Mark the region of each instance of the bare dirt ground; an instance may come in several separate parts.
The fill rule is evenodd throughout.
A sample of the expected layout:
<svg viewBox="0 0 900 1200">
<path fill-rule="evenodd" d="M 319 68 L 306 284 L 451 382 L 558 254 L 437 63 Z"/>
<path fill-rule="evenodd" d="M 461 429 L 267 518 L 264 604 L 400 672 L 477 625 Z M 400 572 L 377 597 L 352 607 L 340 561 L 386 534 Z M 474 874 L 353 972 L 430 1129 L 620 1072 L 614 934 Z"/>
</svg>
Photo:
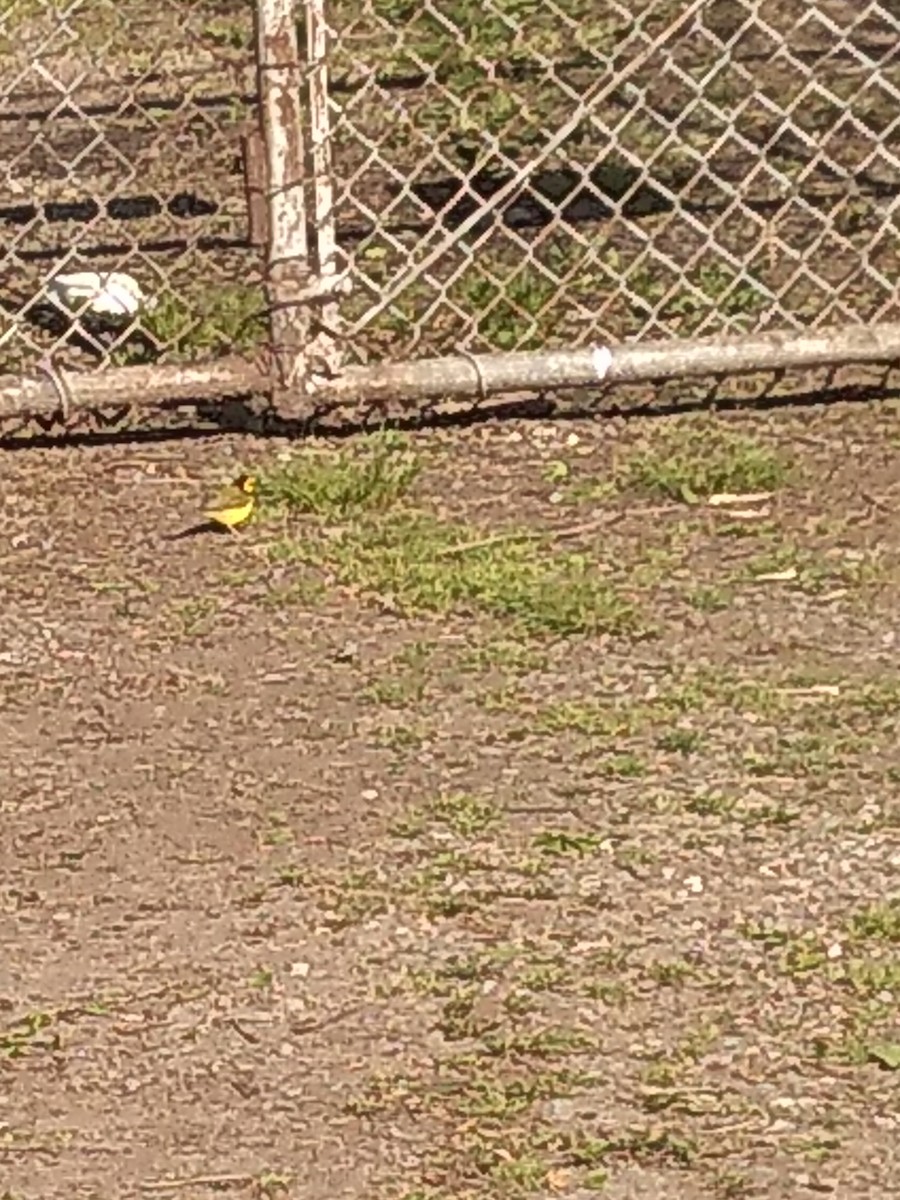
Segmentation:
<svg viewBox="0 0 900 1200">
<path fill-rule="evenodd" d="M 897 411 L 890 403 L 731 418 L 501 424 L 332 447 L 242 439 L 7 452 L 3 460 L 0 806 L 0 1193 L 10 1200 L 143 1197 L 603 1197 L 886 1196 L 897 1188 L 900 959 L 898 681 Z M 243 537 L 166 538 L 195 515 L 196 488 L 231 475 L 239 463 L 262 472 L 266 505 Z M 723 491 L 756 497 L 709 505 Z"/>
</svg>

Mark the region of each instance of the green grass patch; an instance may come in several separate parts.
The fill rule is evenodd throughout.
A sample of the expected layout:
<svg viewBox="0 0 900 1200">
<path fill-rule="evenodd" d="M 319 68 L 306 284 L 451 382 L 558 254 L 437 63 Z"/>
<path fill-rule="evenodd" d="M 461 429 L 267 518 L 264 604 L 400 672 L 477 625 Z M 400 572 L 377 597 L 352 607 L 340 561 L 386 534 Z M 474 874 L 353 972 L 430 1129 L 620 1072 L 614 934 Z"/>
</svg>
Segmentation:
<svg viewBox="0 0 900 1200">
<path fill-rule="evenodd" d="M 850 934 L 856 939 L 865 940 L 870 939 L 900 943 L 900 899 L 894 899 L 873 903 L 863 910 L 853 915 L 848 926 Z"/>
<path fill-rule="evenodd" d="M 482 836 L 494 828 L 501 819 L 501 810 L 490 798 L 464 793 L 451 793 L 436 798 L 422 808 L 412 809 L 394 822 L 391 831 L 395 837 L 410 838 L 419 836 L 431 828 L 441 828 L 461 838 Z"/>
<path fill-rule="evenodd" d="M 687 420 L 669 426 L 644 449 L 628 457 L 616 471 L 620 486 L 653 496 L 692 504 L 717 493 L 748 493 L 773 491 L 789 481 L 790 473 L 782 456 L 772 449 L 747 436 L 724 427 Z"/>
<path fill-rule="evenodd" d="M 404 503 L 423 465 L 402 438 L 378 434 L 348 451 L 299 456 L 267 476 L 263 483 L 264 502 L 286 514 L 321 518 L 311 529 L 308 522 L 271 547 L 271 556 L 319 569 L 335 584 L 389 601 L 392 607 L 411 614 L 431 612 L 487 615 L 513 622 L 521 633 L 565 636 L 600 632 L 631 633 L 639 628 L 637 612 L 584 555 L 550 552 L 532 537 L 519 538 L 517 531 L 491 536 L 463 523 L 443 519 Z"/>
<path fill-rule="evenodd" d="M 706 753 L 716 742 L 722 717 L 738 720 L 743 731 L 733 752 L 740 755 L 744 770 L 753 777 L 787 773 L 803 777 L 851 767 L 865 750 L 877 746 L 896 724 L 896 699 L 892 689 L 877 691 L 867 684 L 845 688 L 837 698 L 804 691 L 804 681 L 791 678 L 777 683 L 743 678 L 701 669 L 670 678 L 651 695 L 608 697 L 591 695 L 548 698 L 544 693 L 532 694 L 525 683 L 505 687 L 482 698 L 482 705 L 490 711 L 509 714 L 512 723 L 507 735 L 518 741 L 527 736 L 553 739 L 567 735 L 590 742 L 614 742 L 615 755 L 609 745 L 595 747 L 600 756 L 596 769 L 606 776 L 634 777 L 646 773 L 646 764 L 624 740 L 642 736 L 650 737 L 657 751 L 687 757 Z M 777 733 L 766 728 L 769 723 L 777 725 Z M 775 823 L 777 809 L 768 814 Z"/>
<path fill-rule="evenodd" d="M 145 337 L 131 335 L 111 352 L 110 358 L 114 365 L 127 365 L 154 360 L 164 354 L 173 354 L 187 361 L 251 351 L 261 344 L 268 332 L 264 296 L 260 288 L 231 284 L 222 284 L 192 295 L 163 292 L 156 297 L 155 307 L 141 315 L 140 327 Z"/>
<path fill-rule="evenodd" d="M 322 536 L 293 541 L 290 556 L 326 569 L 340 585 L 390 600 L 392 606 L 410 614 L 428 612 L 484 614 L 514 622 L 523 633 L 566 636 L 604 632 L 619 633 L 636 632 L 639 622 L 635 610 L 582 555 L 549 553 L 533 542 L 500 542 L 456 553 L 455 548 L 473 538 L 476 530 L 420 512 L 408 511 L 356 522 Z"/>
<path fill-rule="evenodd" d="M 87 66 L 94 66 L 100 57 L 110 76 L 123 69 L 156 69 L 165 74 L 184 62 L 185 53 L 215 55 L 218 60 L 245 61 L 251 50 L 253 33 L 252 6 L 243 0 L 191 0 L 190 4 L 160 5 L 149 0 L 131 0 L 126 9 L 111 3 L 67 2 L 54 5 L 44 0 L 0 0 L 0 51 L 26 58 L 44 46 L 53 54 L 65 53 L 74 55 Z"/>
<path fill-rule="evenodd" d="M 480 245 L 477 258 L 448 255 L 445 266 L 455 276 L 447 285 L 448 305 L 441 308 L 439 322 L 432 315 L 436 294 L 433 282 L 411 280 L 387 312 L 382 313 L 367 327 L 366 336 L 389 347 L 393 357 L 408 340 L 409 353 L 421 324 L 428 323 L 430 346 L 451 350 L 460 337 L 475 334 L 475 347 L 503 351 L 536 349 L 555 341 L 583 340 L 586 318 L 595 306 L 598 288 L 618 298 L 603 312 L 606 337 L 627 338 L 640 332 L 652 316 L 684 337 L 723 316 L 748 327 L 767 303 L 762 295 L 714 263 L 697 272 L 675 273 L 665 262 L 647 261 L 640 243 L 634 244 L 622 229 L 597 235 L 586 226 L 577 239 L 562 230 L 533 238 L 523 259 L 522 246 L 501 229 Z M 375 232 L 360 244 L 356 262 L 376 295 L 408 269 L 409 258 Z M 605 164 L 593 184 L 611 195 L 625 194 L 640 185 L 630 168 Z M 349 299 L 344 310 L 351 321 L 360 318 L 372 303 L 368 287 Z M 459 108 L 446 100 L 447 111 L 438 123 L 443 137 Z M 559 204 L 564 198 L 547 193 L 548 204 Z M 510 135 L 502 144 L 514 158 Z M 539 144 L 544 140 L 543 125 L 534 140 Z M 483 128 L 491 128 L 491 120 L 478 118 Z M 521 134 L 519 123 L 510 126 Z"/>
<path fill-rule="evenodd" d="M 42 5 L 38 0 L 0 0 L 0 21 L 9 21 L 16 17 L 22 18 L 36 14 L 41 11 Z"/>
<path fill-rule="evenodd" d="M 406 439 L 389 433 L 379 433 L 361 440 L 354 448 L 336 453 L 302 454 L 268 474 L 262 482 L 262 496 L 266 503 L 294 514 L 313 514 L 333 520 L 343 520 L 355 514 L 387 509 L 405 496 L 419 475 L 422 467 L 421 459 L 409 449 Z"/>
<path fill-rule="evenodd" d="M 460 655 L 457 666 L 460 671 L 466 674 L 488 673 L 493 671 L 502 672 L 512 676 L 522 676 L 545 669 L 547 665 L 547 656 L 532 645 L 526 645 L 514 639 L 505 637 L 482 637 L 476 643 L 470 646 Z"/>
<path fill-rule="evenodd" d="M 339 43 L 335 69 L 359 70 L 364 64 L 386 72 L 410 73 L 430 69 L 457 74 L 477 65 L 482 58 L 499 58 L 505 63 L 520 65 L 529 61 L 538 66 L 548 57 L 610 52 L 630 24 L 622 14 L 615 17 L 589 0 L 560 0 L 549 9 L 530 0 L 494 0 L 486 7 L 475 0 L 455 0 L 438 11 L 413 0 L 375 0 L 362 11 L 359 5 L 338 0 L 329 18 L 334 29 L 347 31 L 346 39 Z M 397 38 L 397 29 L 403 29 L 403 40 Z M 356 50 L 352 58 L 348 54 L 351 45 Z"/>
<path fill-rule="evenodd" d="M 412 706 L 423 701 L 431 676 L 431 668 L 434 648 L 424 643 L 417 642 L 405 648 L 391 660 L 385 671 L 372 678 L 362 691 L 362 698 L 369 703 L 398 707 Z"/>
<path fill-rule="evenodd" d="M 33 1012 L 15 1022 L 5 1029 L 0 1030 L 0 1058 L 12 1059 L 23 1057 L 36 1050 L 52 1050 L 58 1048 L 59 1039 L 56 1034 L 46 1032 L 54 1023 L 53 1015 L 43 1012 Z"/>
</svg>

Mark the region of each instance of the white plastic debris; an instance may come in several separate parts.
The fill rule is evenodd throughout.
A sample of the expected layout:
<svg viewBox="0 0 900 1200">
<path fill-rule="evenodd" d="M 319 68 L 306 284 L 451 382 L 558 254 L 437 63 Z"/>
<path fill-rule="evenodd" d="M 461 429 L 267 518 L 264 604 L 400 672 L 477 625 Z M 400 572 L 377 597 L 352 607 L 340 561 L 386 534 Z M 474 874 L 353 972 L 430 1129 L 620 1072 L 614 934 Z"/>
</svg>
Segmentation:
<svg viewBox="0 0 900 1200">
<path fill-rule="evenodd" d="M 46 292 L 51 302 L 71 316 L 90 316 L 116 322 L 132 319 L 143 309 L 150 311 L 155 305 L 155 300 L 144 293 L 138 281 L 129 274 L 122 272 L 103 273 L 90 271 L 54 275 L 46 284 Z"/>
</svg>

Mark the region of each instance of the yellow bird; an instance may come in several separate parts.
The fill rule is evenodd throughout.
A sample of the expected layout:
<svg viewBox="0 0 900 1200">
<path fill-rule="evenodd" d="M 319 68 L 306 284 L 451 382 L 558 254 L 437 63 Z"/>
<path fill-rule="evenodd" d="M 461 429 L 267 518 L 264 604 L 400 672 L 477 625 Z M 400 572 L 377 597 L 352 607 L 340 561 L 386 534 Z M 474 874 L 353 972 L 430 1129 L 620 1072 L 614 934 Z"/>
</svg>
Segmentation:
<svg viewBox="0 0 900 1200">
<path fill-rule="evenodd" d="M 234 532 L 250 518 L 256 505 L 257 481 L 254 476 L 242 474 L 234 480 L 231 486 L 212 501 L 204 511 L 206 521 Z"/>
<path fill-rule="evenodd" d="M 204 520 L 170 537 L 171 541 L 213 529 L 226 530 L 234 534 L 251 516 L 256 506 L 258 483 L 256 477 L 246 474 L 240 474 L 230 486 L 214 498 L 209 500 L 203 510 Z"/>
</svg>

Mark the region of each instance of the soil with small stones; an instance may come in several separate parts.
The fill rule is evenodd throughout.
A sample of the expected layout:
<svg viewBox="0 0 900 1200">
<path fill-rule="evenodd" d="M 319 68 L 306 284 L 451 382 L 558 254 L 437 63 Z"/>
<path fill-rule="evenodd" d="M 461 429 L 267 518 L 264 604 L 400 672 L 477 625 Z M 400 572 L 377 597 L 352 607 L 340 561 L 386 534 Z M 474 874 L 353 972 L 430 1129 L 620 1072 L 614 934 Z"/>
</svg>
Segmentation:
<svg viewBox="0 0 900 1200">
<path fill-rule="evenodd" d="M 898 562 L 896 409 L 887 404 L 722 419 L 723 424 L 782 455 L 791 480 L 744 517 L 626 494 L 568 505 L 567 482 L 608 479 L 614 464 L 691 425 L 690 420 L 507 423 L 412 438 L 426 465 L 412 502 L 494 533 L 522 524 L 559 531 L 608 515 L 606 524 L 558 540 L 606 573 L 644 615 L 641 635 L 531 642 L 475 615 L 413 616 L 336 588 L 287 603 L 291 565 L 265 551 L 282 527 L 262 520 L 239 537 L 166 540 L 194 515 L 195 489 L 250 462 L 264 468 L 283 447 L 249 439 L 7 452 L 3 465 L 0 807 L 0 1193 L 15 1200 L 147 1196 L 342 1196 L 875 1197 L 893 1193 L 897 1168 L 900 957 L 897 656 Z"/>
</svg>

